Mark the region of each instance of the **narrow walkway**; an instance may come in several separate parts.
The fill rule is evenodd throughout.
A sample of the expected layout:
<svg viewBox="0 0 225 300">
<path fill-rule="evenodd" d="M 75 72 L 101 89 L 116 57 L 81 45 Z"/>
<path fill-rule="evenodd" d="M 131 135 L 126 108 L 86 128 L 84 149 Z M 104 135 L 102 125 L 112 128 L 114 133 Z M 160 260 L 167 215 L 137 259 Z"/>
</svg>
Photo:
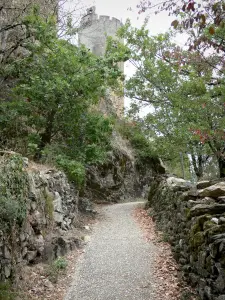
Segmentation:
<svg viewBox="0 0 225 300">
<path fill-rule="evenodd" d="M 127 299 L 132 300 L 153 300 L 155 295 L 152 283 L 151 265 L 153 264 L 155 248 L 153 244 L 146 242 L 143 238 L 141 230 L 135 222 L 132 216 L 132 212 L 140 203 L 135 203 L 129 203 L 107 206 L 103 208 L 105 219 L 99 223 L 96 227 L 89 243 L 86 248 L 86 252 L 81 258 L 77 266 L 74 281 L 65 299 L 66 300 L 123 300 Z"/>
</svg>

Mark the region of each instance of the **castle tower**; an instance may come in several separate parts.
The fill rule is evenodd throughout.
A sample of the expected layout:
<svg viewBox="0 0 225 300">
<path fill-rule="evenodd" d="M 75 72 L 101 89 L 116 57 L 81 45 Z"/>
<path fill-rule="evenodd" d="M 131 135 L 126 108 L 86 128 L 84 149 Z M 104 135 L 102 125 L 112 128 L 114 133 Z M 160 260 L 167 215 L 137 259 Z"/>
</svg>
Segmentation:
<svg viewBox="0 0 225 300">
<path fill-rule="evenodd" d="M 111 18 L 108 16 L 98 16 L 95 11 L 97 9 L 94 7 L 92 7 L 87 10 L 87 14 L 83 17 L 81 23 L 78 36 L 80 45 L 84 45 L 94 54 L 98 56 L 103 56 L 106 49 L 106 45 L 107 37 L 110 36 L 117 39 L 116 34 L 118 30 L 122 25 L 121 21 L 115 18 Z M 106 113 L 110 111 L 110 105 L 113 106 L 114 111 L 118 116 L 122 115 L 124 107 L 124 97 L 119 97 L 113 93 L 109 93 L 105 100 L 100 102 L 100 110 Z M 119 67 L 124 73 L 124 62 L 119 63 Z"/>
</svg>

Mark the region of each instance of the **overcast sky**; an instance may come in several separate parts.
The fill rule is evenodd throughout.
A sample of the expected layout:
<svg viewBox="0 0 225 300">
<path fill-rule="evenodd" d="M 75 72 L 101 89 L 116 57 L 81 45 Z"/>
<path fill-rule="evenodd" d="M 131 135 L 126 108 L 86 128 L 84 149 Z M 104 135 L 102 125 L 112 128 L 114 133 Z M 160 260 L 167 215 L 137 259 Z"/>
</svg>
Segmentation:
<svg viewBox="0 0 225 300">
<path fill-rule="evenodd" d="M 84 4 L 88 6 L 96 6 L 96 13 L 100 15 L 106 15 L 117 18 L 125 22 L 127 18 L 131 19 L 133 25 L 138 27 L 143 24 L 144 16 L 139 16 L 138 14 L 138 10 L 136 6 L 140 0 L 83 0 Z M 153 14 L 150 18 L 149 23 L 149 27 L 151 34 L 155 34 L 159 33 L 164 32 L 168 29 L 171 23 L 171 18 L 169 18 L 167 13 L 162 13 L 156 16 Z M 133 12 L 127 10 L 131 7 L 133 10 Z M 157 3 L 157 0 L 152 1 Z M 137 18 L 139 17 L 139 21 Z"/>
</svg>

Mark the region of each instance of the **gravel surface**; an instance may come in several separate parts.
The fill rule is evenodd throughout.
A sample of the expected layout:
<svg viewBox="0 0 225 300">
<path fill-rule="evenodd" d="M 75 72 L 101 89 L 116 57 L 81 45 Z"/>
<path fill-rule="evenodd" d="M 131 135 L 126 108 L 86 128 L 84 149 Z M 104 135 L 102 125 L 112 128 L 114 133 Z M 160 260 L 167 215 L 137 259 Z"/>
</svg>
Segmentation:
<svg viewBox="0 0 225 300">
<path fill-rule="evenodd" d="M 151 300 L 155 299 L 154 285 L 152 268 L 157 250 L 153 244 L 144 240 L 142 231 L 135 222 L 132 216 L 134 209 L 143 204 L 140 202 L 129 203 L 112 205 L 103 207 L 102 211 L 105 217 L 95 228 L 84 254 L 80 258 L 77 265 L 74 280 L 65 299 L 66 300 L 123 300 L 127 299 L 132 300 Z"/>
</svg>

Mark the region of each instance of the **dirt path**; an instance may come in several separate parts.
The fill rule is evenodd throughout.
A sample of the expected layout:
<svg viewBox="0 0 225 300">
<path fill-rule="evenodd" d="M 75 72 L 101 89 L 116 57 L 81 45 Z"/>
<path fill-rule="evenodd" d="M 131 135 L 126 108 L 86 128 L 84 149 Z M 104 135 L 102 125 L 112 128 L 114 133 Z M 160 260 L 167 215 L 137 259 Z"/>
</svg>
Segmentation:
<svg viewBox="0 0 225 300">
<path fill-rule="evenodd" d="M 96 226 L 93 234 L 84 254 L 80 258 L 76 267 L 76 271 L 73 282 L 65 299 L 66 300 L 122 300 L 126 299 L 133 300 L 152 300 L 156 299 L 156 292 L 154 289 L 153 266 L 157 249 L 155 245 L 151 242 L 147 242 L 143 237 L 143 233 L 138 225 L 135 221 L 132 215 L 135 208 L 141 205 L 140 201 L 135 203 L 129 203 L 107 206 L 103 208 L 105 219 Z"/>
</svg>

